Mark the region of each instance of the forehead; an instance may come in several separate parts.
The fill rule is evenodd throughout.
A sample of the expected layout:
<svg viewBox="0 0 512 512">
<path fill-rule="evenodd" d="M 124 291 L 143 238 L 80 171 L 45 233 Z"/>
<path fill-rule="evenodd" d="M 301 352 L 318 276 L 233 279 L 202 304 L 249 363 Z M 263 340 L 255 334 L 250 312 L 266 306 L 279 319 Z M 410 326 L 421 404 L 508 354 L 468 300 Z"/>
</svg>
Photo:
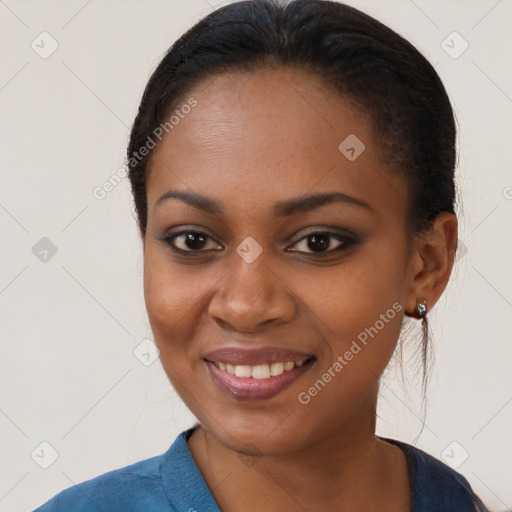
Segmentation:
<svg viewBox="0 0 512 512">
<path fill-rule="evenodd" d="M 357 197 L 364 191 L 366 195 L 378 197 L 387 185 L 403 196 L 403 185 L 396 175 L 382 163 L 379 147 L 370 118 L 363 110 L 315 76 L 299 69 L 266 67 L 252 72 L 225 72 L 203 81 L 184 97 L 183 105 L 193 98 L 198 104 L 186 114 L 182 114 L 179 121 L 153 151 L 147 183 L 148 209 L 167 188 L 196 191 L 205 195 L 222 197 L 232 205 L 244 205 L 249 209 L 283 198 L 302 195 L 315 188 L 339 190 Z"/>
</svg>

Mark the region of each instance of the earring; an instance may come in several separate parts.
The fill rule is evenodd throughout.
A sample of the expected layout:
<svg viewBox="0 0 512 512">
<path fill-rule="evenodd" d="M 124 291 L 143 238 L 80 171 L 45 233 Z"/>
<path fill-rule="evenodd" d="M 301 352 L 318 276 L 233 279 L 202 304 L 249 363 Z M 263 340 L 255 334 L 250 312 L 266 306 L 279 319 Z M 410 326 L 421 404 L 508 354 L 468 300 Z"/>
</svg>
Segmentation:
<svg viewBox="0 0 512 512">
<path fill-rule="evenodd" d="M 418 298 L 417 300 L 416 307 L 412 316 L 416 318 L 421 319 L 425 318 L 428 310 L 427 305 L 427 300 L 424 298 Z"/>
</svg>

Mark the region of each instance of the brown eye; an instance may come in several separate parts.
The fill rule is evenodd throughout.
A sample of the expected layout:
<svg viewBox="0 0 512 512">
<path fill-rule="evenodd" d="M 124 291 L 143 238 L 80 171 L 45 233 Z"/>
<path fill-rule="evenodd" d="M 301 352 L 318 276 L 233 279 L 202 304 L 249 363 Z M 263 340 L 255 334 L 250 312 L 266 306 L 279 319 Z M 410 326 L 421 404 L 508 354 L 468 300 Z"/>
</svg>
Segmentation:
<svg viewBox="0 0 512 512">
<path fill-rule="evenodd" d="M 337 233 L 322 231 L 311 232 L 293 245 L 301 248 L 297 249 L 291 249 L 292 252 L 304 252 L 308 254 L 319 254 L 328 253 L 347 248 L 356 243 L 353 238 Z"/>
<path fill-rule="evenodd" d="M 203 232 L 189 230 L 191 231 L 183 231 L 164 237 L 162 240 L 176 250 L 184 252 L 204 252 L 204 251 L 218 248 L 219 244 L 207 234 Z"/>
</svg>

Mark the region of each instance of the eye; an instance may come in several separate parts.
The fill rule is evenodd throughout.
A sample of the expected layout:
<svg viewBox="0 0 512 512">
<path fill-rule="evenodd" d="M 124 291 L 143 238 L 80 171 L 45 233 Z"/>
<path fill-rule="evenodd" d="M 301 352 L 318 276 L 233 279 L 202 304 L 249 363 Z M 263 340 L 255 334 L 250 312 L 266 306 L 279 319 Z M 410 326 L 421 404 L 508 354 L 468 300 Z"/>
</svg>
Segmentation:
<svg viewBox="0 0 512 512">
<path fill-rule="evenodd" d="M 320 255 L 346 249 L 351 246 L 356 244 L 357 242 L 354 238 L 343 234 L 325 231 L 315 231 L 309 233 L 294 244 L 294 246 L 302 247 L 302 249 L 288 249 L 292 252 L 304 252 L 307 254 L 318 254 Z M 309 252 L 305 249 L 308 249 L 312 252 Z"/>
<path fill-rule="evenodd" d="M 357 243 L 357 239 L 351 235 L 325 231 L 311 231 L 296 242 L 291 247 L 297 246 L 299 249 L 286 249 L 291 252 L 299 252 L 321 256 L 325 254 L 347 249 Z M 210 250 L 221 250 L 222 246 L 214 239 L 203 231 L 195 230 L 182 230 L 165 236 L 159 239 L 170 246 L 173 251 L 180 253 L 199 253 L 206 252 Z"/>
<path fill-rule="evenodd" d="M 205 233 L 197 230 L 190 230 L 188 231 L 181 231 L 173 234 L 167 235 L 159 240 L 169 245 L 174 250 L 181 252 L 204 252 L 212 249 L 214 250 L 220 246 L 215 240 Z M 210 248 L 207 247 L 210 240 Z"/>
</svg>

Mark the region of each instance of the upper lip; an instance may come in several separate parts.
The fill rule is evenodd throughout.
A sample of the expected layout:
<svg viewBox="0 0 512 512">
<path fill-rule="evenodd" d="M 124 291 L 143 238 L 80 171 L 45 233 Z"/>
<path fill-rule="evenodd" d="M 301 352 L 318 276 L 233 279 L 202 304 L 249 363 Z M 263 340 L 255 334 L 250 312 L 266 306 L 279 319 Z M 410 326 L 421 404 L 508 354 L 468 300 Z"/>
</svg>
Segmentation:
<svg viewBox="0 0 512 512">
<path fill-rule="evenodd" d="M 203 359 L 213 362 L 221 362 L 234 365 L 246 365 L 253 366 L 261 364 L 266 364 L 276 362 L 298 362 L 314 357 L 314 355 L 295 350 L 280 348 L 269 347 L 249 349 L 243 349 L 236 347 L 227 347 L 207 353 Z"/>
</svg>

